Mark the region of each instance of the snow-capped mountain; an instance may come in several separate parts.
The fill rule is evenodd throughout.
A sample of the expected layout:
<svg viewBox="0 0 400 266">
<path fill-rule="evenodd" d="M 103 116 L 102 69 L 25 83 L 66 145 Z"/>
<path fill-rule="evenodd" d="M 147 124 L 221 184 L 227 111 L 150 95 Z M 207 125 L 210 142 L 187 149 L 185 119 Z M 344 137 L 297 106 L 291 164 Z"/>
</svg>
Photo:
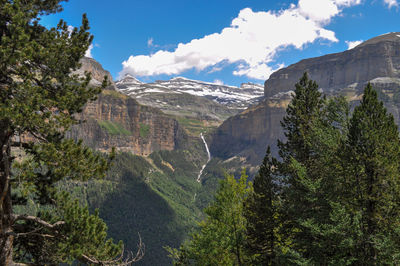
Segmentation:
<svg viewBox="0 0 400 266">
<path fill-rule="evenodd" d="M 151 94 L 157 93 L 178 94 L 185 93 L 206 98 L 235 109 L 244 109 L 258 101 L 264 94 L 264 87 L 258 84 L 246 83 L 242 84 L 240 88 L 238 87 L 217 84 L 200 81 L 192 80 L 182 77 L 176 77 L 166 81 L 160 80 L 150 83 L 145 83 L 141 82 L 132 76 L 128 74 L 125 77 L 116 83 L 117 89 L 125 94 L 135 98 L 147 97 Z"/>
</svg>

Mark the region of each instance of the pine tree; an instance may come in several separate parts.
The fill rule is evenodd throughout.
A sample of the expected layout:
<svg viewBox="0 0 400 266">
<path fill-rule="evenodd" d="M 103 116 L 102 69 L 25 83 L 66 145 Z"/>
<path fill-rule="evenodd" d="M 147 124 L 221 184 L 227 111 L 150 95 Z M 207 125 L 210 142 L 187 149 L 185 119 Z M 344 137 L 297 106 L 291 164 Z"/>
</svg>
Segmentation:
<svg viewBox="0 0 400 266">
<path fill-rule="evenodd" d="M 361 104 L 355 108 L 350 123 L 346 153 L 347 169 L 346 177 L 344 181 L 345 187 L 343 188 L 344 194 L 348 196 L 346 205 L 351 212 L 361 216 L 360 227 L 361 234 L 356 238 L 355 255 L 360 265 L 393 264 L 400 263 L 400 238 L 399 234 L 400 224 L 400 173 L 400 140 L 397 126 L 392 115 L 387 113 L 383 103 L 379 101 L 376 91 L 368 84 L 365 89 Z"/>
<path fill-rule="evenodd" d="M 285 232 L 285 237 L 293 240 L 294 244 L 291 250 L 302 250 L 302 252 L 307 258 L 309 256 L 305 250 L 307 245 L 312 241 L 312 235 L 310 231 L 302 222 L 307 220 L 315 215 L 315 210 L 319 209 L 318 192 L 321 184 L 320 179 L 313 174 L 314 161 L 317 156 L 313 150 L 313 138 L 314 126 L 320 117 L 321 111 L 325 101 L 318 89 L 318 85 L 313 81 L 309 79 L 307 73 L 304 73 L 299 82 L 295 84 L 295 91 L 291 102 L 286 110 L 286 114 L 281 123 L 286 139 L 284 142 L 278 140 L 279 153 L 283 161 L 278 164 L 278 168 L 279 174 L 283 177 L 282 181 L 284 185 L 282 196 L 283 200 L 283 216 Z"/>
<path fill-rule="evenodd" d="M 278 211 L 279 206 L 278 191 L 279 187 L 276 179 L 274 179 L 274 169 L 276 164 L 271 157 L 270 147 L 268 147 L 267 151 L 258 173 L 253 182 L 253 190 L 248 197 L 245 203 L 244 215 L 247 221 L 246 226 L 246 240 L 248 253 L 253 255 L 254 259 L 253 263 L 257 265 L 275 265 L 277 261 L 276 256 L 277 250 L 279 246 L 277 232 L 279 228 Z"/>
<path fill-rule="evenodd" d="M 305 73 L 296 85 L 295 94 L 287 110 L 287 115 L 283 118 L 282 126 L 285 131 L 286 142 L 278 142 L 282 162 L 278 164 L 278 172 L 283 177 L 282 198 L 282 217 L 284 232 L 284 237 L 291 240 L 286 256 L 292 263 L 326 265 L 332 257 L 335 235 L 332 233 L 337 231 L 333 221 L 338 217 L 331 216 L 339 211 L 334 212 L 333 207 L 337 201 L 335 186 L 337 178 L 335 174 L 337 154 L 347 128 L 348 106 L 343 98 L 335 98 L 327 101 L 318 91 L 318 85 L 309 79 Z"/>
<path fill-rule="evenodd" d="M 122 247 L 104 239 L 105 229 L 97 215 L 91 215 L 76 204 L 67 204 L 65 198 L 61 199 L 55 184 L 62 179 L 85 180 L 103 177 L 108 165 L 108 160 L 84 147 L 81 142 L 76 142 L 64 138 L 66 131 L 74 124 L 78 122 L 73 116 L 82 110 L 85 103 L 95 99 L 101 88 L 89 87 L 90 75 L 81 78 L 70 73 L 79 68 L 79 61 L 89 46 L 93 38 L 88 31 L 89 27 L 87 17 L 83 16 L 81 26 L 70 31 L 65 21 L 60 21 L 56 28 L 48 29 L 39 24 L 41 16 L 61 11 L 61 0 L 0 0 L 0 172 L 0 265 L 12 265 L 15 256 L 39 264 L 47 259 L 40 254 L 51 254 L 51 250 L 65 243 L 71 242 L 71 238 L 78 237 L 76 244 L 63 248 L 63 254 L 56 252 L 64 260 L 74 258 L 91 263 L 101 263 L 101 259 L 116 264 L 115 257 Z M 51 216 L 40 213 L 37 216 L 13 213 L 13 206 L 25 203 L 29 195 L 36 203 L 49 206 L 66 206 Z M 86 221 L 94 221 L 93 225 L 85 224 L 81 227 L 74 229 L 73 225 L 82 221 L 66 219 L 73 216 L 75 212 L 81 212 Z M 12 151 L 15 147 L 25 152 L 25 156 L 17 161 Z M 77 229 L 81 236 L 89 234 L 85 242 L 80 241 Z M 99 247 L 96 251 L 86 248 L 94 243 Z M 15 246 L 18 252 L 13 254 Z"/>
<path fill-rule="evenodd" d="M 220 182 L 220 185 L 215 195 L 215 200 L 204 211 L 206 217 L 199 225 L 199 230 L 191 235 L 191 239 L 182 245 L 179 250 L 168 248 L 170 255 L 174 260 L 174 265 L 247 265 L 248 257 L 245 251 L 245 238 L 246 220 L 243 215 L 243 204 L 252 188 L 247 186 L 247 176 L 244 169 L 239 180 L 230 175 Z"/>
<path fill-rule="evenodd" d="M 322 107 L 324 103 L 324 99 L 318 90 L 318 86 L 314 81 L 310 80 L 306 71 L 297 84 L 296 82 L 293 98 L 286 111 L 286 113 L 281 124 L 286 140 L 286 142 L 278 141 L 278 146 L 280 150 L 280 156 L 285 162 L 289 162 L 293 158 L 302 163 L 307 163 L 307 161 L 311 159 L 312 151 L 310 140 L 313 123 L 318 119 Z"/>
</svg>

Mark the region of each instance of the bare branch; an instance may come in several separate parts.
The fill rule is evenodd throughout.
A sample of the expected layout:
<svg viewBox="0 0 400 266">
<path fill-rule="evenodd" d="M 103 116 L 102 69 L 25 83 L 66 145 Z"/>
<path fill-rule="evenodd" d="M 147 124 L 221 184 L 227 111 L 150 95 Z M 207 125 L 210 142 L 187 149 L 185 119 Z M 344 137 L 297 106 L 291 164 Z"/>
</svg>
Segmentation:
<svg viewBox="0 0 400 266">
<path fill-rule="evenodd" d="M 25 215 L 13 215 L 13 221 L 15 222 L 21 220 L 27 221 L 31 221 L 39 224 L 49 229 L 57 229 L 57 227 L 58 227 L 65 224 L 65 222 L 63 221 L 59 221 L 53 224 L 51 224 L 39 218 L 39 217 L 27 215 L 23 214 Z"/>
<path fill-rule="evenodd" d="M 34 146 L 33 145 L 29 143 L 23 142 L 12 141 L 11 144 L 12 147 L 21 147 L 26 149 L 30 149 Z"/>
<path fill-rule="evenodd" d="M 96 259 L 96 258 L 89 255 L 82 254 L 82 258 L 87 262 L 93 264 L 107 266 L 127 266 L 139 261 L 140 260 L 144 257 L 145 251 L 145 246 L 142 241 L 140 234 L 138 232 L 139 238 L 138 249 L 135 257 L 131 251 L 124 260 L 125 251 L 123 246 L 121 253 L 116 259 L 107 261 L 101 260 Z"/>
</svg>

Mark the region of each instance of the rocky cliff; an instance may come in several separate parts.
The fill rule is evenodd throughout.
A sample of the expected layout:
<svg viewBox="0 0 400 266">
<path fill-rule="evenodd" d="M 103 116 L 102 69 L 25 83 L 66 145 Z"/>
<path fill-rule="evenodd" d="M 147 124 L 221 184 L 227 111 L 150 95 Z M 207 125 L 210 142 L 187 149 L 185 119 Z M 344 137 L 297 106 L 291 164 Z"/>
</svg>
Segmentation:
<svg viewBox="0 0 400 266">
<path fill-rule="evenodd" d="M 155 151 L 164 150 L 173 150 L 178 148 L 184 141 L 187 137 L 184 131 L 175 119 L 162 113 L 159 109 L 141 105 L 136 100 L 121 93 L 115 90 L 115 84 L 112 80 L 112 76 L 108 71 L 104 70 L 100 63 L 91 58 L 84 57 L 81 61 L 82 66 L 76 73 L 83 75 L 84 72 L 90 72 L 92 77 L 91 86 L 100 86 L 105 75 L 112 84 L 101 93 L 96 101 L 88 103 L 77 117 L 82 123 L 72 128 L 67 136 L 76 139 L 82 139 L 84 143 L 91 147 L 101 151 L 109 151 L 113 146 L 119 151 L 131 152 L 133 154 L 146 156 Z"/>
<path fill-rule="evenodd" d="M 311 78 L 317 82 L 324 93 L 328 95 L 344 95 L 351 103 L 355 104 L 362 98 L 362 91 L 367 82 L 371 82 L 388 109 L 394 116 L 399 125 L 400 119 L 400 33 L 390 33 L 369 40 L 350 50 L 339 53 L 304 60 L 273 73 L 265 83 L 265 99 L 256 106 L 250 108 L 240 114 L 228 119 L 217 129 L 212 138 L 211 150 L 212 156 L 228 159 L 236 156 L 244 158 L 253 165 L 259 164 L 264 156 L 267 145 L 272 145 L 272 150 L 276 152 L 276 140 L 284 137 L 279 123 L 285 114 L 285 109 L 290 101 L 290 97 L 295 84 L 304 72 L 308 72 Z"/>
<path fill-rule="evenodd" d="M 81 139 L 88 145 L 95 149 L 104 151 L 109 150 L 113 147 L 120 151 L 132 152 L 134 154 L 147 156 L 155 151 L 162 150 L 173 150 L 177 148 L 179 144 L 186 136 L 176 120 L 167 116 L 157 109 L 141 105 L 135 100 L 115 91 L 109 90 L 104 90 L 97 100 L 86 105 L 83 111 L 78 118 L 85 121 L 79 125 L 74 127 L 68 135 L 76 139 Z"/>
<path fill-rule="evenodd" d="M 350 50 L 345 51 L 341 53 L 330 54 L 323 56 L 314 58 L 306 59 L 275 72 L 270 77 L 265 83 L 264 94 L 267 98 L 281 92 L 286 92 L 293 89 L 294 85 L 306 70 L 312 79 L 316 81 L 324 92 L 328 94 L 335 94 L 339 91 L 350 86 L 359 89 L 363 87 L 365 83 L 378 77 L 396 78 L 400 78 L 400 32 L 382 35 L 369 40 Z"/>
</svg>

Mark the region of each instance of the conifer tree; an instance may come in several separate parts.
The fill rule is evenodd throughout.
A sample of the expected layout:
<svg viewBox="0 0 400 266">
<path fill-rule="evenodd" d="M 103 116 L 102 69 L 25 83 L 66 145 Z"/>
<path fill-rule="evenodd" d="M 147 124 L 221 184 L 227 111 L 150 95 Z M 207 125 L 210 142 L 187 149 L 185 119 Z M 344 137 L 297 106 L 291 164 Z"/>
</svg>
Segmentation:
<svg viewBox="0 0 400 266">
<path fill-rule="evenodd" d="M 270 147 L 268 147 L 267 151 L 259 170 L 253 182 L 253 190 L 249 195 L 245 203 L 244 215 L 247 221 L 246 226 L 246 240 L 248 253 L 253 255 L 254 259 L 253 263 L 259 265 L 275 265 L 277 261 L 276 256 L 277 250 L 279 246 L 277 232 L 279 228 L 278 211 L 279 206 L 278 195 L 278 180 L 274 179 L 274 168 L 276 165 L 271 156 Z"/>
<path fill-rule="evenodd" d="M 308 79 L 308 74 L 304 73 L 299 82 L 295 84 L 295 91 L 291 102 L 281 123 L 286 139 L 285 141 L 278 141 L 279 153 L 283 161 L 277 165 L 280 174 L 283 178 L 282 182 L 285 184 L 282 195 L 283 199 L 283 207 L 284 211 L 282 219 L 285 221 L 284 226 L 286 229 L 286 238 L 293 238 L 294 244 L 292 250 L 297 250 L 296 245 L 303 250 L 312 240 L 312 236 L 310 230 L 305 227 L 302 222 L 315 215 L 315 210 L 320 209 L 317 205 L 320 204 L 317 193 L 321 184 L 319 178 L 313 174 L 314 162 L 316 155 L 313 149 L 313 133 L 315 124 L 319 120 L 322 108 L 325 101 L 318 89 L 318 85 L 313 81 Z"/>
<path fill-rule="evenodd" d="M 190 240 L 182 245 L 179 250 L 167 248 L 171 255 L 174 261 L 174 265 L 248 265 L 249 260 L 245 248 L 245 238 L 246 220 L 243 215 L 243 204 L 252 188 L 247 186 L 247 176 L 244 169 L 239 180 L 230 175 L 220 182 L 220 185 L 215 195 L 215 200 L 204 211 L 206 218 L 199 223 L 199 230 L 191 235 Z"/>
<path fill-rule="evenodd" d="M 355 108 L 350 124 L 346 154 L 347 170 L 343 191 L 348 196 L 346 205 L 353 215 L 360 214 L 360 232 L 357 236 L 354 254 L 358 259 L 357 263 L 361 265 L 396 264 L 400 263 L 400 192 L 400 140 L 397 126 L 392 115 L 388 114 L 382 102 L 378 100 L 377 92 L 368 84 L 365 89 L 361 104 Z"/>
<path fill-rule="evenodd" d="M 348 106 L 343 98 L 335 98 L 327 101 L 318 91 L 318 85 L 313 81 L 309 80 L 305 73 L 296 85 L 295 94 L 287 110 L 287 115 L 283 118 L 282 126 L 285 131 L 286 142 L 278 142 L 282 162 L 278 164 L 278 172 L 283 177 L 282 198 L 282 215 L 284 238 L 292 239 L 286 256 L 292 263 L 301 264 L 310 264 L 324 265 L 330 261 L 334 235 L 336 228 L 332 219 L 333 211 L 332 207 L 337 200 L 334 187 L 337 177 L 334 173 L 337 155 L 340 145 L 343 140 L 343 133 L 346 132 L 348 118 Z"/>
<path fill-rule="evenodd" d="M 322 107 L 324 103 L 324 99 L 319 91 L 316 82 L 309 79 L 307 72 L 305 72 L 297 84 L 295 84 L 295 91 L 291 102 L 287 108 L 286 113 L 281 124 L 286 140 L 283 142 L 278 140 L 279 153 L 280 157 L 286 162 L 288 162 L 293 158 L 302 163 L 307 163 L 307 161 L 311 159 L 312 150 L 310 140 L 313 124 L 318 118 Z"/>
<path fill-rule="evenodd" d="M 83 16 L 81 26 L 70 31 L 65 21 L 60 21 L 56 28 L 47 29 L 39 23 L 41 16 L 61 11 L 61 0 L 0 0 L 0 166 L 0 265 L 12 265 L 15 258 L 38 264 L 45 263 L 56 263 L 52 260 L 52 249 L 63 247 L 55 252 L 62 262 L 74 258 L 89 263 L 117 264 L 119 260 L 114 260 L 121 250 L 121 246 L 105 240 L 105 227 L 96 215 L 91 215 L 76 204 L 68 203 L 68 199 L 60 196 L 56 188 L 56 183 L 63 179 L 84 180 L 103 177 L 108 165 L 107 159 L 94 153 L 79 142 L 63 138 L 69 127 L 79 122 L 73 116 L 81 111 L 85 103 L 95 99 L 101 88 L 89 87 L 90 75 L 81 78 L 71 73 L 80 67 L 79 60 L 83 57 L 93 38 L 88 31 L 89 27 L 87 17 Z M 39 213 L 35 216 L 27 213 L 18 214 L 13 212 L 13 206 L 25 203 L 28 196 L 38 204 L 50 206 L 62 206 L 50 215 Z M 17 160 L 12 152 L 15 147 L 26 154 Z M 86 248 L 96 243 L 97 249 Z M 81 241 L 80 236 L 85 236 L 87 241 Z M 74 224 L 82 224 L 80 228 L 75 228 Z M 66 246 L 61 243 L 76 243 Z M 82 213 L 81 218 L 75 213 Z"/>
</svg>

